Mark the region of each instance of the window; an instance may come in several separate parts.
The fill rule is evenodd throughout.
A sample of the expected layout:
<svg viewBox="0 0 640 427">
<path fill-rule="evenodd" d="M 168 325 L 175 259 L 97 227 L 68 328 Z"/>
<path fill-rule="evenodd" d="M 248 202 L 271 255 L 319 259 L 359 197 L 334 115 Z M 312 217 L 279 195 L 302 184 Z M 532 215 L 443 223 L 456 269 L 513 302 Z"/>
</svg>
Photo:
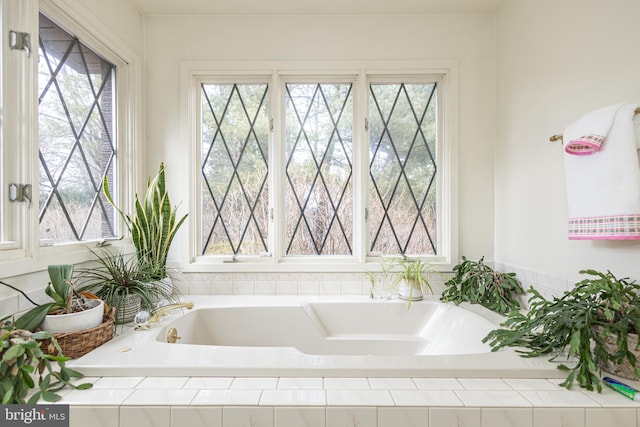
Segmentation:
<svg viewBox="0 0 640 427">
<path fill-rule="evenodd" d="M 198 77 L 198 119 L 201 171 L 200 255 L 243 256 L 276 255 L 275 262 L 281 259 L 338 257 L 362 260 L 374 255 L 442 256 L 443 188 L 439 168 L 442 157 L 440 124 L 442 120 L 440 76 L 359 74 L 345 77 L 266 75 L 248 82 L 244 77 Z"/>
<path fill-rule="evenodd" d="M 422 254 L 437 255 L 437 173 L 437 83 L 406 84 L 402 83 L 385 84 L 371 83 L 370 88 L 369 108 L 370 112 L 370 191 L 369 214 L 371 251 L 386 254 Z"/>
<path fill-rule="evenodd" d="M 285 83 L 285 162 L 286 166 L 285 203 L 286 255 L 352 255 L 352 152 L 353 100 L 351 83 Z"/>
<path fill-rule="evenodd" d="M 102 193 L 102 183 L 105 176 L 113 185 L 115 148 L 115 66 L 91 50 L 76 37 L 68 33 L 41 13 L 39 25 L 40 32 L 38 66 L 39 106 L 39 154 L 40 168 L 39 191 L 39 215 L 40 239 L 46 239 L 53 243 L 98 239 L 115 236 L 113 208 L 107 203 Z"/>
<path fill-rule="evenodd" d="M 268 83 L 203 84 L 201 86 L 201 165 L 202 179 L 202 253 L 211 255 L 232 254 L 255 254 L 268 251 L 268 151 L 269 131 L 268 108 Z"/>
</svg>

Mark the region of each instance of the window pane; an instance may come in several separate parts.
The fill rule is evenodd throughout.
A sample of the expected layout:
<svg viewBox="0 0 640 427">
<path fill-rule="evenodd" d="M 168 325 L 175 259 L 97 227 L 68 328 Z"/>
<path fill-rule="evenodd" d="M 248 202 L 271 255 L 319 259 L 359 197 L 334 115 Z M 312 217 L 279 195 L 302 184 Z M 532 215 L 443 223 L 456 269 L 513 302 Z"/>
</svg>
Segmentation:
<svg viewBox="0 0 640 427">
<path fill-rule="evenodd" d="M 114 85 L 115 67 L 46 17 L 40 14 L 40 35 L 38 69 L 39 101 L 40 216 L 40 239 L 51 239 L 56 243 L 72 241 L 98 239 L 115 235 L 113 210 L 104 197 L 100 188 L 105 175 L 113 185 L 115 149 L 114 130 Z"/>
<path fill-rule="evenodd" d="M 286 170 L 285 196 L 286 255 L 352 255 L 352 157 L 353 107 L 352 84 L 331 84 L 286 84 L 285 103 L 285 148 Z"/>
<path fill-rule="evenodd" d="M 212 255 L 236 254 L 255 255 L 268 250 L 268 147 L 269 129 L 267 96 L 268 84 L 201 84 L 201 98 L 202 194 L 202 253 Z"/>
<path fill-rule="evenodd" d="M 437 100 L 436 84 L 370 84 L 370 235 L 370 251 L 385 254 L 436 255 L 437 240 L 436 227 L 436 182 Z"/>
</svg>

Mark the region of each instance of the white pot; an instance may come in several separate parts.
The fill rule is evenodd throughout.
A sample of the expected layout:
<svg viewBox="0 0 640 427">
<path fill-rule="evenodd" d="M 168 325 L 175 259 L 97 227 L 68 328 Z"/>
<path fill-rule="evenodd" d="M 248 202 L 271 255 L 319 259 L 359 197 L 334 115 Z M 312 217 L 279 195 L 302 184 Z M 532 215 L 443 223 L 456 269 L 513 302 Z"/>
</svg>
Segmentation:
<svg viewBox="0 0 640 427">
<path fill-rule="evenodd" d="M 104 308 L 104 301 L 96 299 L 87 300 L 87 303 L 95 307 L 79 312 L 66 314 L 48 315 L 39 327 L 44 330 L 54 333 L 59 333 L 72 332 L 96 327 L 102 324 Z"/>
<path fill-rule="evenodd" d="M 141 309 L 141 297 L 137 294 L 128 294 L 125 298 L 121 299 L 117 306 L 117 310 L 115 314 L 115 319 L 116 323 L 121 324 L 127 323 L 133 321 L 134 317 Z"/>
<path fill-rule="evenodd" d="M 423 299 L 423 293 L 421 287 L 414 281 L 408 282 L 403 279 L 400 283 L 398 288 L 399 294 L 399 298 L 407 300 L 415 301 Z"/>
</svg>

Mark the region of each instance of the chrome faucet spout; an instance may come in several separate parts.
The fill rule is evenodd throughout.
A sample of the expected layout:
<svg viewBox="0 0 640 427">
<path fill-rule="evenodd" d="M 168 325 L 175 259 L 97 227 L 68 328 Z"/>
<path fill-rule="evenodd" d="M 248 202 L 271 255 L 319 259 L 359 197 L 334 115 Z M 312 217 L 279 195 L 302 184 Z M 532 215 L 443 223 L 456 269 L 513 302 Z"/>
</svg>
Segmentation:
<svg viewBox="0 0 640 427">
<path fill-rule="evenodd" d="M 166 315 L 172 310 L 182 308 L 192 309 L 195 303 L 192 302 L 184 302 L 180 303 L 176 303 L 167 305 L 159 308 L 153 311 L 149 319 L 149 323 L 154 323 L 159 322 L 161 317 Z"/>
</svg>

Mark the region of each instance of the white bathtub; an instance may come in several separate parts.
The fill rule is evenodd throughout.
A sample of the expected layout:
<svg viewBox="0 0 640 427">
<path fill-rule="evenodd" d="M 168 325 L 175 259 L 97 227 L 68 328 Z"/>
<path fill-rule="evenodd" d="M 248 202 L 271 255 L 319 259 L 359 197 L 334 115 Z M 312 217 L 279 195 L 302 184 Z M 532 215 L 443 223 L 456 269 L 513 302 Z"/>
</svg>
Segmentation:
<svg viewBox="0 0 640 427">
<path fill-rule="evenodd" d="M 449 377 L 542 378 L 562 377 L 561 373 L 546 358 L 526 359 L 520 357 L 511 349 L 493 353 L 481 340 L 491 330 L 497 328 L 502 318 L 480 306 L 444 304 L 433 299 L 413 303 L 409 311 L 405 300 L 376 301 L 361 297 L 194 296 L 195 309 L 174 311 L 149 331 L 134 331 L 130 328 L 99 348 L 67 365 L 91 376 L 284 376 Z M 182 338 L 175 344 L 166 343 L 167 329 L 175 327 Z"/>
</svg>

